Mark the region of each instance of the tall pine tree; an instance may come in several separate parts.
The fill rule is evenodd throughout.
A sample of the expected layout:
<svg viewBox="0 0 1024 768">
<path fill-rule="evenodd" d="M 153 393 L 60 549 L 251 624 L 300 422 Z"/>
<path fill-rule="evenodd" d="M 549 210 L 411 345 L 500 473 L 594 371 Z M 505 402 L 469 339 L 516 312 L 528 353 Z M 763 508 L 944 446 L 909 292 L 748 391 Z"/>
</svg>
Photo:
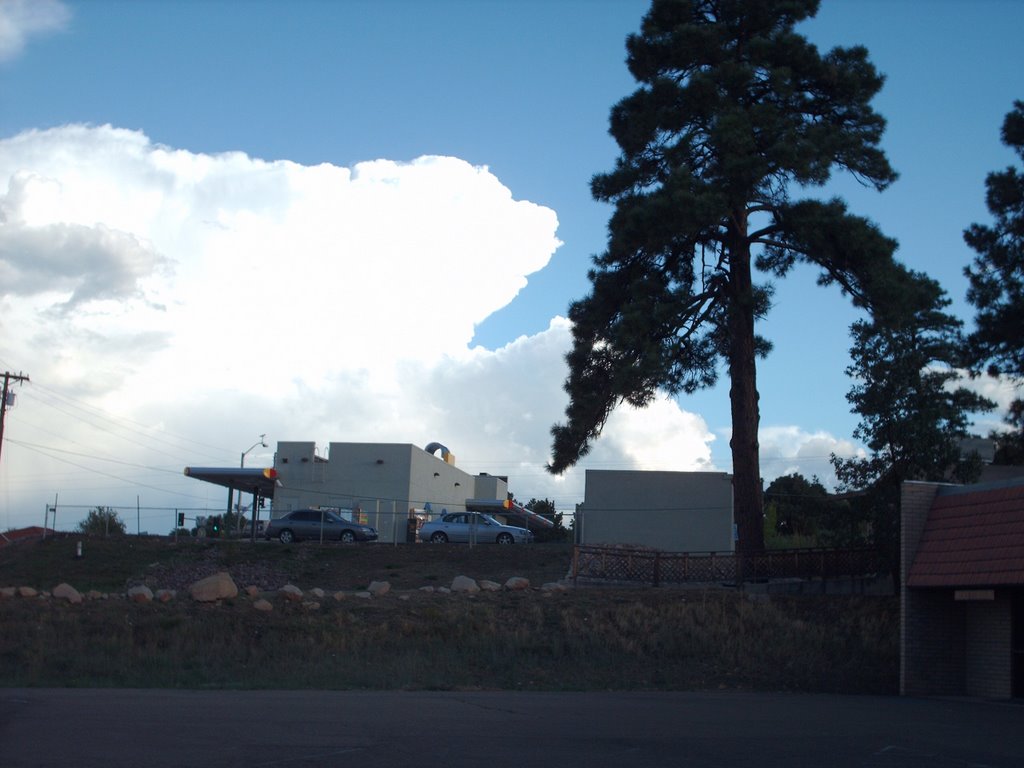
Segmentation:
<svg viewBox="0 0 1024 768">
<path fill-rule="evenodd" d="M 763 549 L 762 506 L 758 437 L 759 412 L 755 362 L 771 345 L 755 333 L 755 324 L 770 308 L 771 287 L 756 281 L 756 271 L 783 278 L 798 261 L 819 268 L 821 285 L 837 284 L 858 305 L 875 311 L 899 305 L 899 286 L 907 275 L 892 259 L 896 244 L 865 219 L 850 214 L 841 200 L 792 199 L 791 192 L 825 184 L 834 170 L 847 171 L 863 183 L 882 191 L 896 177 L 879 145 L 885 122 L 869 105 L 883 83 L 863 47 L 837 48 L 823 54 L 793 28 L 816 13 L 819 0 L 655 0 L 638 33 L 627 38 L 627 65 L 640 87 L 611 110 L 610 131 L 622 151 L 613 170 L 594 177 L 591 186 L 594 199 L 614 204 L 606 252 L 595 258 L 590 295 L 570 305 L 573 339 L 565 388 L 570 397 L 565 423 L 554 426 L 551 471 L 559 474 L 586 454 L 615 406 L 623 401 L 643 407 L 660 389 L 676 395 L 715 385 L 723 362 L 730 378 L 734 496 L 741 550 Z"/>
<path fill-rule="evenodd" d="M 1024 380 L 1024 171 L 1011 166 L 1003 171 L 989 174 L 986 180 L 986 203 L 995 221 L 990 225 L 973 224 L 964 234 L 965 241 L 977 254 L 972 265 L 964 269 L 969 280 L 968 301 L 976 307 L 976 330 L 968 337 L 975 369 L 986 367 L 990 375 L 1005 375 L 1016 381 L 1019 386 Z M 1007 421 L 1013 429 L 1001 451 L 1009 464 L 1024 461 L 1024 400 L 1018 396 L 1010 407 Z M 1024 101 L 1015 101 L 1013 110 L 1005 117 L 1002 129 L 1002 141 L 1015 152 L 1024 170 Z"/>
<path fill-rule="evenodd" d="M 950 302 L 938 283 L 919 274 L 905 293 L 905 313 L 894 319 L 855 322 L 852 327 L 851 365 L 846 371 L 854 382 L 847 398 L 860 420 L 853 436 L 865 444 L 870 455 L 848 459 L 831 456 L 841 491 L 866 491 L 866 500 L 859 506 L 868 517 L 875 546 L 894 555 L 898 534 L 900 488 L 904 480 L 970 482 L 976 479 L 982 468 L 977 458 L 961 456 L 960 440 L 967 436 L 970 414 L 994 408 L 994 403 L 958 384 L 963 361 L 962 321 L 946 312 Z"/>
</svg>

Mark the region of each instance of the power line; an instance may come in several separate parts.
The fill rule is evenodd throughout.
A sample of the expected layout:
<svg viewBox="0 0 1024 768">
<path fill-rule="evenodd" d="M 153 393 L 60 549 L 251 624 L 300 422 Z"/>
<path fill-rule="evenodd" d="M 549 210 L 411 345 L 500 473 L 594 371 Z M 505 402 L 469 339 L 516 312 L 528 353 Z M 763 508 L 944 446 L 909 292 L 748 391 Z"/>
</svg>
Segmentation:
<svg viewBox="0 0 1024 768">
<path fill-rule="evenodd" d="M 156 442 L 178 451 L 183 450 L 182 446 L 165 438 L 166 433 L 122 416 L 116 416 L 39 384 L 34 387 L 49 396 L 49 400 L 36 397 L 30 398 L 35 402 L 127 442 L 169 455 L 173 455 L 153 447 L 152 443 Z M 171 435 L 177 440 L 210 449 L 217 454 L 205 454 L 212 458 L 218 458 L 227 453 L 224 449 L 196 441 L 180 435 Z M 118 431 L 133 433 L 145 439 L 147 443 L 141 443 L 122 434 Z"/>
<path fill-rule="evenodd" d="M 11 443 L 40 452 L 50 451 L 56 453 L 62 453 L 89 459 L 111 463 L 175 475 L 181 474 L 181 469 L 175 469 L 173 470 L 114 459 L 57 448 L 48 446 L 44 446 L 19 440 L 10 440 Z"/>
<path fill-rule="evenodd" d="M 46 452 L 46 450 L 59 450 L 57 449 L 45 449 L 41 450 L 31 445 L 18 441 L 18 444 L 22 447 L 45 456 L 50 459 L 70 465 L 94 474 L 106 477 L 135 486 L 157 491 L 163 493 L 171 493 L 189 498 L 202 499 L 202 497 L 162 488 L 133 480 L 96 469 L 88 467 L 70 460 L 59 457 Z"/>
</svg>

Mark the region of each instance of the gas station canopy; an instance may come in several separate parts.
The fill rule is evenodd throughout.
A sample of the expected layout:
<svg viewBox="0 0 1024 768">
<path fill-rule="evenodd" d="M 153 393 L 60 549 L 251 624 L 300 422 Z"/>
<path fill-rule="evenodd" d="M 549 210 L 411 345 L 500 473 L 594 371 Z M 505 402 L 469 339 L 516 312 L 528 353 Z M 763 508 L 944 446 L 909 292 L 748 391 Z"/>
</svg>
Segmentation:
<svg viewBox="0 0 1024 768">
<path fill-rule="evenodd" d="M 183 470 L 185 475 L 199 480 L 216 484 L 242 492 L 251 493 L 257 493 L 264 498 L 273 499 L 274 491 L 278 483 L 276 470 L 269 468 L 227 468 L 205 467 L 187 467 Z"/>
</svg>

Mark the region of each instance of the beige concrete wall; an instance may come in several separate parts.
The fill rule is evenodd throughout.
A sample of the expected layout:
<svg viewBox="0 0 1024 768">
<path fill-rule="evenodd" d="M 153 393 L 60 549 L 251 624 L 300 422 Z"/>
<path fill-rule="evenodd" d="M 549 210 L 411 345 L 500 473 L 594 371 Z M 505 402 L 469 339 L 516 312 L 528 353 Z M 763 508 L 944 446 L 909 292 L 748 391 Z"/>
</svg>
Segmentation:
<svg viewBox="0 0 1024 768">
<path fill-rule="evenodd" d="M 492 475 L 483 474 L 475 476 L 474 481 L 474 493 L 472 498 L 477 499 L 490 499 L 503 500 L 507 498 L 508 490 L 508 485 L 506 481 L 500 477 Z"/>
</svg>

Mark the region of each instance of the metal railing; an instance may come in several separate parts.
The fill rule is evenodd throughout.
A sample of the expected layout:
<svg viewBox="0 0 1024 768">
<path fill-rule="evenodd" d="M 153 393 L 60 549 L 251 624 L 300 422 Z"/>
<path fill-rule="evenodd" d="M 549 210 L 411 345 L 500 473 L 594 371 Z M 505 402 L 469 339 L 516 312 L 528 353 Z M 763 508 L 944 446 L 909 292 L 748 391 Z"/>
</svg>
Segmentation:
<svg viewBox="0 0 1024 768">
<path fill-rule="evenodd" d="M 575 545 L 573 551 L 571 576 L 575 583 L 580 579 L 660 585 L 678 583 L 737 583 L 777 579 L 824 579 L 848 576 L 866 576 L 883 572 L 886 568 L 877 550 L 869 548 L 847 549 L 803 549 L 766 551 L 752 554 L 709 552 L 666 552 L 650 549 L 615 546 Z"/>
</svg>

